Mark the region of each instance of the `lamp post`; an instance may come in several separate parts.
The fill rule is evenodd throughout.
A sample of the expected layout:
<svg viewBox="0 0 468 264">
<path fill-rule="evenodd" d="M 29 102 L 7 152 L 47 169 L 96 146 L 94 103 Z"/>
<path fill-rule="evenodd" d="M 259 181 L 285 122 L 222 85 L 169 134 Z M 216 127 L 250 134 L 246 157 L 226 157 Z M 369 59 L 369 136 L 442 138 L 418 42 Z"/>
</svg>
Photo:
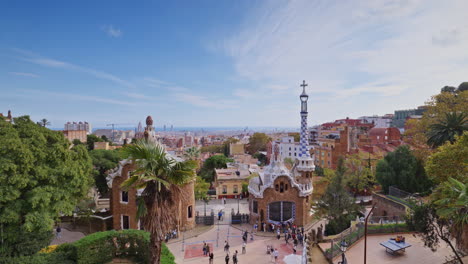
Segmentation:
<svg viewBox="0 0 468 264">
<path fill-rule="evenodd" d="M 340 248 L 343 253 L 342 254 L 342 260 L 341 264 L 347 264 L 346 260 L 345 253 L 347 249 L 348 245 L 345 240 L 341 240 L 343 241 L 340 244 Z"/>
<path fill-rule="evenodd" d="M 364 241 L 364 264 L 366 264 L 367 242 L 367 227 L 368 219 L 372 213 L 372 211 L 376 208 L 376 204 L 374 204 L 368 214 L 365 219 L 365 224 Z"/>
</svg>

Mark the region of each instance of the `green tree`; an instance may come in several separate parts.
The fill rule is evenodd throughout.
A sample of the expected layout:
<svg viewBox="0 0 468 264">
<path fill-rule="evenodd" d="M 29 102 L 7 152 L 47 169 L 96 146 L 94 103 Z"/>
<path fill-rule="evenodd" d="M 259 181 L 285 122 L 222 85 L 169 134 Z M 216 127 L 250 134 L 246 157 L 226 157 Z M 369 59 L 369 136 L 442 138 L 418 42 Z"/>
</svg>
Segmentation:
<svg viewBox="0 0 468 264">
<path fill-rule="evenodd" d="M 88 136 L 87 134 L 87 144 L 86 142 L 88 150 L 94 150 L 94 143 L 97 142 L 104 142 L 104 140 L 102 138 L 98 137 L 97 136 L 93 134 L 89 134 Z"/>
<path fill-rule="evenodd" d="M 93 173 L 95 185 L 102 196 L 107 196 L 109 190 L 106 179 L 107 175 L 106 172 L 116 167 L 121 158 L 119 150 L 110 150 L 99 149 L 95 150 L 88 151 L 92 161 L 93 165 L 94 169 L 93 168 Z"/>
<path fill-rule="evenodd" d="M 427 177 L 421 160 L 419 160 L 413 155 L 408 146 L 400 146 L 393 152 L 388 153 L 384 158 L 378 162 L 376 170 L 376 178 L 382 187 L 385 193 L 388 193 L 389 187 L 393 185 L 402 190 L 412 193 L 429 191 L 432 186 L 431 182 Z"/>
<path fill-rule="evenodd" d="M 444 119 L 436 123 L 429 126 L 428 139 L 428 144 L 434 148 L 436 148 L 442 145 L 448 141 L 452 144 L 455 140 L 455 137 L 462 135 L 464 131 L 468 131 L 468 121 L 466 113 L 446 113 Z"/>
<path fill-rule="evenodd" d="M 44 127 L 49 126 L 52 124 L 46 119 L 45 118 L 41 119 L 38 123 L 37 121 L 37 124 Z"/>
<path fill-rule="evenodd" d="M 421 237 L 425 246 L 430 248 L 431 250 L 436 251 L 441 240 L 447 243 L 455 254 L 459 262 L 462 263 L 460 255 L 452 243 L 453 237 L 451 230 L 451 222 L 439 216 L 436 211 L 433 204 L 419 204 L 412 206 L 411 212 L 406 220 L 407 225 L 413 230 L 417 232 L 417 235 Z"/>
<path fill-rule="evenodd" d="M 436 153 L 432 154 L 428 159 L 425 167 L 428 177 L 437 184 L 443 183 L 450 177 L 454 178 L 463 182 L 467 180 L 468 170 L 468 132 L 466 132 L 458 138 L 453 145 L 448 142 L 444 145 L 438 148 Z"/>
<path fill-rule="evenodd" d="M 269 137 L 264 133 L 259 133 L 257 132 L 252 135 L 249 140 L 249 144 L 247 148 L 248 153 L 252 155 L 258 152 L 259 151 L 266 151 L 266 147 L 268 142 L 271 141 L 271 138 Z"/>
<path fill-rule="evenodd" d="M 315 169 L 315 174 L 318 176 L 324 176 L 324 169 L 321 167 L 320 166 L 316 166 Z"/>
<path fill-rule="evenodd" d="M 335 175 L 331 180 L 321 198 L 317 202 L 315 208 L 317 211 L 317 215 L 322 217 L 325 216 L 328 221 L 325 231 L 327 235 L 331 235 L 339 233 L 350 226 L 350 221 L 356 218 L 362 209 L 361 206 L 355 203 L 355 199 L 349 195 L 345 188 L 345 184 L 344 179 L 346 171 L 343 158 L 339 158 L 337 168 Z"/>
<path fill-rule="evenodd" d="M 359 155 L 349 155 L 345 161 L 345 166 L 347 169 L 345 175 L 345 182 L 347 186 L 354 194 L 358 194 L 364 191 L 370 191 L 375 183 L 375 179 L 367 161 L 360 158 Z"/>
<path fill-rule="evenodd" d="M 251 156 L 254 158 L 258 159 L 259 162 L 261 166 L 265 166 L 267 162 L 267 156 L 265 154 L 258 152 Z"/>
<path fill-rule="evenodd" d="M 211 145 L 207 146 L 201 147 L 200 152 L 203 153 L 224 153 L 224 145 Z"/>
<path fill-rule="evenodd" d="M 468 180 L 464 183 L 450 177 L 447 181 L 440 185 L 431 197 L 434 202 L 434 206 L 437 214 L 440 218 L 447 220 L 451 223 L 450 230 L 456 241 L 459 248 L 465 251 L 468 250 Z"/>
<path fill-rule="evenodd" d="M 84 144 L 78 139 L 74 139 L 72 142 L 72 144 L 76 146 L 77 145 Z"/>
<path fill-rule="evenodd" d="M 0 239 L 3 243 L 0 249 L 0 256 L 10 256 L 27 255 L 35 253 L 40 249 L 49 244 L 54 222 L 61 214 L 70 215 L 78 202 L 86 195 L 92 182 L 91 172 L 92 166 L 88 153 L 83 145 L 74 146 L 70 150 L 70 143 L 61 132 L 49 130 L 32 122 L 28 116 L 14 118 L 14 124 L 7 122 L 0 117 Z"/>
<path fill-rule="evenodd" d="M 207 193 L 210 186 L 210 183 L 206 182 L 202 177 L 198 176 L 197 175 L 194 189 L 195 193 L 195 199 L 200 200 L 205 200 L 208 198 Z"/>
<path fill-rule="evenodd" d="M 200 156 L 200 149 L 196 147 L 191 147 L 187 149 L 186 148 L 184 155 L 185 158 L 191 160 L 195 160 L 199 158 Z"/>
<path fill-rule="evenodd" d="M 134 144 L 128 145 L 122 149 L 123 153 L 131 159 L 136 165 L 136 169 L 129 178 L 121 185 L 125 188 L 144 188 L 140 199 L 139 206 L 144 225 L 146 230 L 150 231 L 150 264 L 159 264 L 160 260 L 163 236 L 173 228 L 179 217 L 176 207 L 179 200 L 184 198 L 182 193 L 180 187 L 190 181 L 194 180 L 196 164 L 192 161 L 178 162 L 167 154 L 163 146 L 145 140 L 141 140 Z M 145 210 L 141 210 L 142 206 Z"/>
<path fill-rule="evenodd" d="M 200 174 L 205 181 L 212 182 L 214 179 L 215 173 L 215 169 L 226 168 L 227 168 L 227 163 L 232 162 L 233 160 L 226 157 L 227 156 L 221 155 L 214 155 L 205 160 L 205 161 L 200 172 Z"/>
<path fill-rule="evenodd" d="M 468 82 L 464 82 L 460 84 L 457 90 L 458 93 L 466 91 L 468 91 Z"/>
<path fill-rule="evenodd" d="M 441 92 L 444 92 L 455 93 L 456 89 L 455 87 L 451 86 L 444 86 L 441 90 Z"/>
</svg>

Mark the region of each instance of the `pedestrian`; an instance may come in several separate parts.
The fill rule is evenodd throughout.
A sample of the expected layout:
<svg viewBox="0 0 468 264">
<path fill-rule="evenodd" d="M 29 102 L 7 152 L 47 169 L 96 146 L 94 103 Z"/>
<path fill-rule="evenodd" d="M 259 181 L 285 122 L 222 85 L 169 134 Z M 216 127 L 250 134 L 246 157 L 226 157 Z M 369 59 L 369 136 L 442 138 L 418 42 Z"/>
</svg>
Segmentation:
<svg viewBox="0 0 468 264">
<path fill-rule="evenodd" d="M 229 253 L 227 253 L 225 257 L 225 263 L 228 264 L 229 264 L 230 256 L 229 258 Z"/>
<path fill-rule="evenodd" d="M 297 247 L 295 244 L 293 247 L 293 252 L 295 255 L 297 251 Z"/>
<path fill-rule="evenodd" d="M 245 254 L 246 252 L 246 242 L 244 242 L 242 246 L 242 254 Z"/>
<path fill-rule="evenodd" d="M 233 263 L 235 264 L 239 263 L 238 262 L 237 254 L 238 254 L 237 250 L 236 250 L 233 256 Z"/>
<path fill-rule="evenodd" d="M 279 241 L 280 237 L 280 232 L 278 228 L 277 233 L 277 238 Z"/>
<path fill-rule="evenodd" d="M 209 264 L 213 264 L 214 255 L 212 251 L 209 255 Z"/>
<path fill-rule="evenodd" d="M 287 234 L 284 234 L 284 237 L 286 245 L 288 245 L 288 239 L 289 239 Z"/>
<path fill-rule="evenodd" d="M 276 264 L 277 262 L 277 261 L 279 254 L 278 249 L 277 251 L 276 247 L 273 253 L 275 261 Z"/>
<path fill-rule="evenodd" d="M 56 238 L 59 239 L 61 238 L 61 228 L 59 224 L 56 229 Z"/>
<path fill-rule="evenodd" d="M 207 254 L 207 248 L 206 247 L 207 245 L 204 241 L 203 250 L 203 255 L 206 256 Z"/>
<path fill-rule="evenodd" d="M 206 255 L 209 256 L 210 252 L 210 248 L 208 243 L 206 246 Z"/>
</svg>

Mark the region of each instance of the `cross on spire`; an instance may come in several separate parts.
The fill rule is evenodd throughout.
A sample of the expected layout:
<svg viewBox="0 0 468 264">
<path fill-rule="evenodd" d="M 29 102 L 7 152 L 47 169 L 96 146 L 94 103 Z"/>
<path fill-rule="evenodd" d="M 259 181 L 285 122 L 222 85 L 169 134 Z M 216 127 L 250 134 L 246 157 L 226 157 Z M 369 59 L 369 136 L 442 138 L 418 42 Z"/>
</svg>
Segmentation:
<svg viewBox="0 0 468 264">
<path fill-rule="evenodd" d="M 303 91 L 305 94 L 305 87 L 309 85 L 305 83 L 305 80 L 303 80 L 303 83 L 299 86 L 303 87 Z"/>
</svg>

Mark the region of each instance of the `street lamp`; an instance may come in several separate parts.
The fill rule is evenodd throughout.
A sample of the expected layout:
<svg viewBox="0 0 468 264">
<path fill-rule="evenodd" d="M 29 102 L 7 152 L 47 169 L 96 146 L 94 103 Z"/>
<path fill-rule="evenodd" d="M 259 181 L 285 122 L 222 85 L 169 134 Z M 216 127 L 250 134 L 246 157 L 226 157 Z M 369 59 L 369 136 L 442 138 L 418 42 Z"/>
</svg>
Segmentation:
<svg viewBox="0 0 468 264">
<path fill-rule="evenodd" d="M 367 246 L 367 227 L 368 219 L 372 213 L 372 211 L 376 208 L 376 204 L 374 204 L 368 214 L 365 219 L 365 224 L 364 241 L 364 264 L 366 264 L 366 260 Z"/>
<path fill-rule="evenodd" d="M 346 263 L 345 253 L 347 249 L 348 245 L 344 239 L 340 244 L 340 248 L 343 253 L 342 254 L 342 260 L 341 264 L 346 264 L 347 262 Z"/>
</svg>

